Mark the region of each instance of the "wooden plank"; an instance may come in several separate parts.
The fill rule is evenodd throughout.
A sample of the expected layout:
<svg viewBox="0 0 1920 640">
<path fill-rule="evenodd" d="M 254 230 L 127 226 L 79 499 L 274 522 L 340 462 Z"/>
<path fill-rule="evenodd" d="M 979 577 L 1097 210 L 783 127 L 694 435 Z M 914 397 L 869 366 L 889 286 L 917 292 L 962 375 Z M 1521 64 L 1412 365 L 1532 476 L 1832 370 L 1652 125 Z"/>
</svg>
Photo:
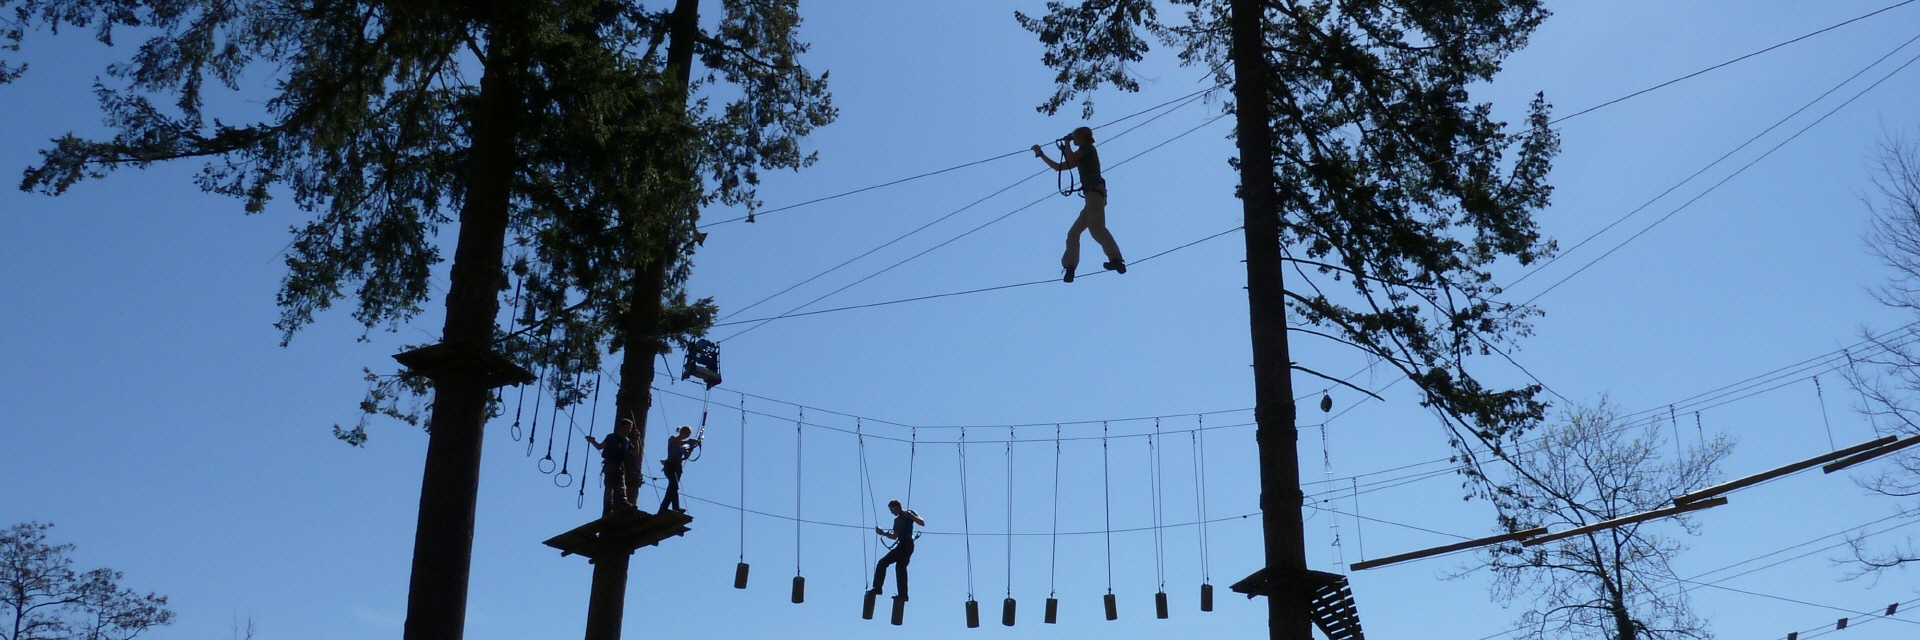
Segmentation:
<svg viewBox="0 0 1920 640">
<path fill-rule="evenodd" d="M 1472 540 L 1350 564 L 1350 568 L 1355 571 L 1362 570 L 1483 546 L 1518 540 L 1547 533 L 1545 526 L 1506 534 Z"/>
<path fill-rule="evenodd" d="M 1886 445 L 1898 439 L 1894 435 L 1880 438 L 1763 472 L 1751 475 L 1715 486 L 1674 497 L 1673 500 L 1676 505 L 1690 503 L 1743 488 Z"/>
<path fill-rule="evenodd" d="M 1856 454 L 1823 466 L 1823 471 L 1830 474 L 1843 469 L 1913 446 L 1920 443 L 1920 435 L 1914 435 L 1901 440 L 1895 443 Z"/>
<path fill-rule="evenodd" d="M 1534 546 L 1572 536 L 1669 516 L 1725 505 L 1728 500 L 1724 497 L 1715 497 L 1687 504 L 1649 511 L 1531 538 L 1522 541 L 1522 546 Z"/>
</svg>

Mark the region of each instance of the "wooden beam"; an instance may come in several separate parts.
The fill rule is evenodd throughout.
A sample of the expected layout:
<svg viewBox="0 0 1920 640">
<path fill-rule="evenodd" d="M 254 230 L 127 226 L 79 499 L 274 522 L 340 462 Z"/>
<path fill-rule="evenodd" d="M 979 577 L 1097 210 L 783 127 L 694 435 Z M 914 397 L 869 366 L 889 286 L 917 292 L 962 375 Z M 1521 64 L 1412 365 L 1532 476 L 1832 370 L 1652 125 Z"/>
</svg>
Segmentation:
<svg viewBox="0 0 1920 640">
<path fill-rule="evenodd" d="M 1547 533 L 1545 526 L 1511 533 L 1472 540 L 1354 563 L 1350 565 L 1351 569 L 1357 571 L 1444 554 L 1456 551 L 1523 539 Z"/>
<path fill-rule="evenodd" d="M 1780 467 L 1672 498 L 1676 505 L 1682 505 L 1750 486 L 1776 478 L 1889 444 L 1898 439 L 1893 436 L 1887 436 Z"/>
<path fill-rule="evenodd" d="M 1856 454 L 1823 466 L 1823 471 L 1829 474 L 1912 446 L 1920 443 L 1920 435 L 1914 435 L 1890 444 Z"/>
<path fill-rule="evenodd" d="M 1523 546 L 1533 546 L 1573 536 L 1659 518 L 1677 515 L 1688 512 L 1724 505 L 1729 501 L 1724 497 L 1715 497 L 1681 505 L 1649 511 L 1574 528 L 1521 541 Z"/>
</svg>

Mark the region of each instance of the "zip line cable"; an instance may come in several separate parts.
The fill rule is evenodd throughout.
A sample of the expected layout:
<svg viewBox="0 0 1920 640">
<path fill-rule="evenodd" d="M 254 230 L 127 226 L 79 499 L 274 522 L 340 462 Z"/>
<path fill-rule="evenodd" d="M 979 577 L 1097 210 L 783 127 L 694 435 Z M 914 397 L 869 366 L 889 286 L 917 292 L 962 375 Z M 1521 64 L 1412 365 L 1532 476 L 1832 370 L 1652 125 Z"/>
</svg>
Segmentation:
<svg viewBox="0 0 1920 640">
<path fill-rule="evenodd" d="M 1050 277 L 1045 279 L 988 287 L 920 296 L 812 311 L 791 311 L 780 315 L 754 319 L 715 323 L 712 328 L 755 323 L 763 324 L 778 320 L 877 307 L 949 297 L 996 291 L 1059 282 L 1060 278 Z M 1209 241 L 1242 229 L 1242 225 L 1231 228 L 1161 252 L 1131 263 L 1130 267 Z M 1079 279 L 1108 273 L 1104 270 L 1075 276 Z M 731 339 L 745 333 L 744 330 L 726 339 Z"/>
<path fill-rule="evenodd" d="M 723 343 L 760 327 L 773 320 L 814 314 L 799 312 L 805 308 L 917 259 L 1048 200 L 1056 195 L 1050 191 L 1047 195 L 1016 208 L 964 232 L 834 290 L 795 307 L 782 314 L 760 320 L 725 323 L 715 323 L 713 327 L 752 322 L 758 323 L 716 342 Z M 1111 166 L 1109 170 L 1117 170 L 1130 162 L 1225 118 L 1227 114 L 1220 114 L 1170 138 L 1137 153 Z M 981 289 L 964 293 L 974 293 L 1023 286 L 1036 282 Z M 915 298 L 926 299 L 960 294 L 945 294 Z M 892 304 L 908 301 L 900 300 L 887 303 Z M 1042 170 L 1037 176 L 1042 174 L 1047 170 Z"/>
<path fill-rule="evenodd" d="M 964 163 L 907 177 L 818 198 L 707 224 L 700 227 L 702 230 L 716 226 L 744 221 L 766 215 L 819 203 L 949 172 L 1029 152 L 1029 149 L 1024 148 L 988 158 Z M 1098 130 L 1194 97 L 1203 95 L 1220 89 L 1224 85 L 1216 85 L 1152 106 L 1103 124 L 1088 128 Z"/>
<path fill-rule="evenodd" d="M 724 321 L 814 281 L 921 232 L 1004 193 L 1046 173 L 1050 169 L 1043 169 L 1005 186 L 962 207 L 937 218 L 825 270 L 752 303 L 736 309 L 718 319 Z M 1200 99 L 1195 97 L 1113 137 L 1118 138 Z"/>
<path fill-rule="evenodd" d="M 1882 8 L 1802 35 L 1728 60 L 1673 79 L 1585 109 L 1575 113 L 1556 119 L 1556 123 L 1586 114 L 1692 78 L 1801 41 L 1877 15 L 1920 0 L 1905 0 Z"/>
<path fill-rule="evenodd" d="M 1561 279 L 1534 295 L 1520 306 L 1526 306 L 1572 279 L 1687 208 L 1774 153 L 1908 67 L 1920 59 L 1917 55 L 1893 70 L 1766 151 L 1663 216 Z M 1916 36 L 1902 44 L 1849 79 L 1835 86 L 1833 90 L 1837 90 L 1857 77 L 1920 38 Z M 1813 102 L 1826 98 L 1827 94 L 1823 94 Z"/>
</svg>

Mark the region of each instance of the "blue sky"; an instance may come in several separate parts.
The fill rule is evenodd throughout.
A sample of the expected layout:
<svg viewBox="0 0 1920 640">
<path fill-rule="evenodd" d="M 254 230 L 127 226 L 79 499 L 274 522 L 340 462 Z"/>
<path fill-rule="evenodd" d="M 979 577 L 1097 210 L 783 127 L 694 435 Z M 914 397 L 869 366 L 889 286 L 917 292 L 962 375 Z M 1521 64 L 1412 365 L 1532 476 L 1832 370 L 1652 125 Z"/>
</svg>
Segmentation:
<svg viewBox="0 0 1920 640">
<path fill-rule="evenodd" d="M 1207 514 L 1215 519 L 1257 512 L 1250 408 L 1252 401 L 1240 241 L 1235 233 L 1141 264 L 1127 274 L 782 320 L 725 342 L 726 386 L 713 394 L 707 455 L 686 472 L 694 532 L 635 556 L 627 632 L 690 636 L 890 637 L 902 631 L 857 616 L 867 563 L 856 429 L 864 433 L 876 499 L 906 496 L 908 446 L 888 438 L 915 439 L 913 504 L 930 522 L 916 558 L 909 632 L 927 638 L 1101 633 L 1121 637 L 1260 633 L 1265 608 L 1224 590 L 1259 564 L 1256 519 L 1210 524 L 1210 563 L 1201 563 L 1194 505 L 1192 414 L 1206 415 Z M 193 165 L 170 165 L 93 180 L 58 198 L 0 190 L 0 469 L 0 521 L 53 521 L 53 538 L 78 544 L 78 563 L 125 570 L 127 586 L 168 594 L 181 618 L 153 639 L 226 637 L 233 620 L 254 619 L 265 638 L 397 637 L 402 618 L 425 434 L 405 425 L 376 421 L 365 449 L 335 443 L 328 427 L 355 420 L 363 366 L 389 372 L 399 345 L 434 340 L 438 309 L 393 333 L 363 333 L 344 313 L 330 313 L 283 349 L 271 324 L 288 227 L 305 219 L 282 200 L 259 216 L 192 188 Z M 1830 352 L 1909 321 L 1867 295 L 1888 272 L 1863 250 L 1870 156 L 1882 135 L 1913 130 L 1920 69 L 1908 68 L 1537 301 L 1545 313 L 1514 358 L 1561 394 L 1583 403 L 1605 395 L 1627 412 L 1647 411 Z M 773 208 L 1024 148 L 1082 123 L 1033 111 L 1053 90 L 1037 44 L 1010 16 L 1041 2 L 916 3 L 839 1 L 805 6 L 809 67 L 829 70 L 841 120 L 811 138 L 818 166 L 767 177 L 761 194 Z M 1912 38 L 1920 6 L 1908 6 L 1565 122 L 1543 229 L 1570 248 Z M 1881 2 L 1566 2 L 1480 96 L 1512 119 L 1536 91 L 1568 114 L 1884 6 Z M 1493 531 L 1489 505 L 1462 499 L 1457 477 L 1385 470 L 1446 457 L 1442 430 L 1399 385 L 1377 403 L 1337 389 L 1323 455 L 1319 413 L 1302 415 L 1302 476 L 1323 508 L 1307 521 L 1309 563 L 1321 570 L 1456 539 L 1387 522 L 1469 537 Z M 475 541 L 469 638 L 571 637 L 582 629 L 590 566 L 538 543 L 593 517 L 538 467 L 552 414 L 531 446 L 511 436 L 512 390 L 505 417 L 489 425 Z M 1020 156 L 712 230 L 689 287 L 729 312 L 1040 171 L 1039 162 Z M 1107 165 L 1173 140 L 1110 172 L 1110 227 L 1134 260 L 1238 226 L 1227 127 L 1216 101 L 1191 104 L 1120 137 L 1138 118 L 1102 132 Z M 1691 576 L 1892 515 L 1895 503 L 1865 496 L 1846 477 L 1801 475 L 1733 496 L 1731 505 L 1703 513 L 1678 570 Z M 1742 576 L 1691 594 L 1721 638 L 1780 637 L 1917 596 L 1910 574 L 1845 582 L 1830 550 Z M 1053 197 L 820 303 L 827 308 L 1049 278 L 1078 201 Z M 1774 390 L 1699 411 L 1679 405 L 1682 443 L 1714 430 L 1739 440 L 1728 474 L 1750 473 L 1828 450 L 1873 435 L 1838 375 L 1820 376 L 1825 410 L 1806 371 L 1783 376 Z M 28 41 L 29 75 L 0 92 L 0 166 L 23 168 L 54 135 L 101 132 L 88 85 L 104 64 L 128 53 L 71 33 Z M 1470 558 L 1456 556 L 1351 574 L 1364 625 L 1374 636 L 1478 638 L 1503 631 L 1519 612 L 1489 602 L 1484 574 L 1440 580 Z M 1767 136 L 1512 290 L 1519 300 L 1538 294 L 1919 53 L 1912 45 Z M 741 317 L 784 311 L 1046 196 L 1053 182 L 1043 175 Z M 1002 534 L 1013 533 L 1080 532 L 1153 526 L 1153 452 L 1163 460 L 1165 578 L 1173 619 L 1152 619 L 1157 547 L 1151 530 L 1112 535 L 1112 589 L 1122 602 L 1119 622 L 1101 620 L 1109 542 L 1101 535 L 1018 536 L 1010 557 Z M 1159 51 L 1141 66 L 1143 93 L 1097 95 L 1096 125 L 1203 88 L 1200 74 Z M 1060 469 L 1059 508 L 1053 506 L 1054 423 L 1159 415 L 1164 437 L 1110 439 L 1103 481 L 1098 422 L 1061 426 Z M 656 424 L 698 423 L 698 388 L 664 381 Z M 1353 353 L 1301 339 L 1295 358 L 1319 371 L 1354 372 L 1366 363 Z M 805 408 L 799 513 L 799 545 L 792 520 L 737 512 L 743 481 L 749 510 L 793 516 L 797 404 Z M 1881 620 L 1847 630 L 1853 638 L 1908 637 L 1909 623 Z M 1063 612 L 1057 628 L 1037 624 L 1051 569 Z M 990 618 L 981 630 L 963 627 L 970 553 L 972 591 Z M 1204 570 L 1220 590 L 1215 613 L 1199 613 L 1194 599 Z M 1023 615 L 1011 630 L 993 623 L 1009 583 Z M 1524 374 L 1496 359 L 1480 368 L 1496 384 L 1523 384 Z M 786 602 L 796 558 L 809 586 L 805 605 Z M 749 590 L 731 589 L 732 566 L 743 552 L 754 573 Z M 578 481 L 585 447 L 552 442 Z M 1109 435 L 1151 433 L 1153 421 L 1109 421 Z M 967 504 L 962 512 L 958 438 L 966 424 Z M 578 412 L 574 427 L 605 432 L 607 417 Z M 1355 380 L 1376 390 L 1393 381 L 1383 370 Z M 1326 387 L 1302 375 L 1302 394 Z"/>
</svg>

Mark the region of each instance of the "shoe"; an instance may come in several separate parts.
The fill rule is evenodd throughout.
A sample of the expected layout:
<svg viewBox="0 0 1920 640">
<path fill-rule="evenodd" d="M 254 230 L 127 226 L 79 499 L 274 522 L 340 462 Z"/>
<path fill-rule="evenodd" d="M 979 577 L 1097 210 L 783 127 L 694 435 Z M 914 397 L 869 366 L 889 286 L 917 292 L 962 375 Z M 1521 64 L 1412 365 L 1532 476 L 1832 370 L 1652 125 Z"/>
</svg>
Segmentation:
<svg viewBox="0 0 1920 640">
<path fill-rule="evenodd" d="M 1074 281 L 1075 273 L 1071 270 L 1066 270 L 1063 280 L 1064 283 L 1071 283 Z"/>
<path fill-rule="evenodd" d="M 1126 274 L 1126 266 L 1123 260 L 1117 260 L 1115 261 L 1105 262 L 1102 266 L 1107 269 L 1122 274 Z"/>
<path fill-rule="evenodd" d="M 877 596 L 882 594 L 881 588 L 875 587 L 877 588 L 872 588 L 866 591 L 866 594 L 871 595 Z"/>
<path fill-rule="evenodd" d="M 908 597 L 905 595 L 896 595 L 893 599 L 903 602 L 908 601 Z"/>
</svg>

